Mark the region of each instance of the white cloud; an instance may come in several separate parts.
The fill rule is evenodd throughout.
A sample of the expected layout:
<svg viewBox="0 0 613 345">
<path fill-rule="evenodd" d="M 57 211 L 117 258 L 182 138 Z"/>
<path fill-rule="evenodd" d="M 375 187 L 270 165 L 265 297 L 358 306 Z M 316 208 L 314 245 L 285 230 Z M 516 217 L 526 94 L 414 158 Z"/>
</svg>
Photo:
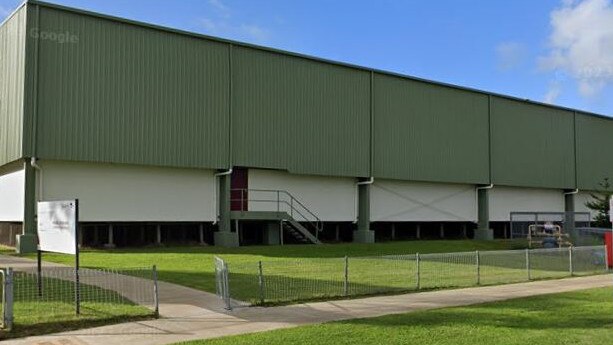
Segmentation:
<svg viewBox="0 0 613 345">
<path fill-rule="evenodd" d="M 543 99 L 544 104 L 545 103 L 552 104 L 556 102 L 562 91 L 562 84 L 558 81 L 554 81 L 550 83 L 548 90 Z"/>
<path fill-rule="evenodd" d="M 513 69 L 517 67 L 521 64 L 525 57 L 526 50 L 524 45 L 520 43 L 516 42 L 502 42 L 496 47 L 496 51 L 498 64 L 498 68 L 503 71 L 508 71 Z"/>
<path fill-rule="evenodd" d="M 550 15 L 551 34 L 549 38 L 549 51 L 547 56 L 541 57 L 539 62 L 541 67 L 546 70 L 561 70 L 568 74 L 576 81 L 579 92 L 585 97 L 595 97 L 609 84 L 613 83 L 613 2 L 609 0 L 564 0 L 560 8 L 555 9 Z"/>
<path fill-rule="evenodd" d="M 240 40 L 252 41 L 260 44 L 269 42 L 272 35 L 270 31 L 262 26 L 252 23 L 243 22 L 236 18 L 231 8 L 225 4 L 220 0 L 209 0 L 207 5 L 212 9 L 211 14 L 207 17 L 199 19 L 198 23 L 205 33 L 216 36 L 220 36 Z"/>
</svg>

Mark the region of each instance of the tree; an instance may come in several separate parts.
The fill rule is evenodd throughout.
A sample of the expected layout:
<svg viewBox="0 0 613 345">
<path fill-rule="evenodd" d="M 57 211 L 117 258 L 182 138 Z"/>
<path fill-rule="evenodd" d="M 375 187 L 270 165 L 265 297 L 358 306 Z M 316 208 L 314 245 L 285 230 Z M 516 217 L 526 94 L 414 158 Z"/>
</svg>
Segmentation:
<svg viewBox="0 0 613 345">
<path fill-rule="evenodd" d="M 586 202 L 586 206 L 591 210 L 595 211 L 596 215 L 593 222 L 594 226 L 598 227 L 607 228 L 611 228 L 612 225 L 609 218 L 609 201 L 613 193 L 611 189 L 611 183 L 609 182 L 609 178 L 606 178 L 601 182 L 599 184 L 602 190 L 602 191 L 598 193 L 592 193 L 590 194 L 593 200 Z"/>
</svg>

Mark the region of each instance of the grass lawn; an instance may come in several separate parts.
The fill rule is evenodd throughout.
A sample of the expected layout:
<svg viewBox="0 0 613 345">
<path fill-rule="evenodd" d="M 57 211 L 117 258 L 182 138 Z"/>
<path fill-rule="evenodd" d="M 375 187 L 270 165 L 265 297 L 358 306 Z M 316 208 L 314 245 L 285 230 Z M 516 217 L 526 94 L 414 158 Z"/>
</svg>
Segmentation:
<svg viewBox="0 0 613 345">
<path fill-rule="evenodd" d="M 153 312 L 147 308 L 136 305 L 115 292 L 103 289 L 96 286 L 81 284 L 82 293 L 81 312 L 78 317 L 75 313 L 73 282 L 57 279 L 45 279 L 45 284 L 53 287 L 45 289 L 43 297 L 39 299 L 36 288 L 35 281 L 29 277 L 19 278 L 20 272 L 15 272 L 15 280 L 14 325 L 12 331 L 0 330 L 0 339 L 24 337 L 98 326 L 135 320 L 153 318 Z M 104 302 L 100 300 L 100 296 L 104 296 Z"/>
<path fill-rule="evenodd" d="M 521 345 L 532 344 L 547 345 L 604 344 L 610 343 L 613 335 L 613 291 L 610 287 L 569 293 L 540 296 L 465 307 L 449 308 L 373 318 L 352 320 L 215 339 L 207 341 L 197 341 L 182 344 L 197 345 L 254 344 L 275 345 L 295 344 L 296 345 L 378 344 L 465 345 Z"/>
<path fill-rule="evenodd" d="M 216 255 L 222 256 L 234 272 L 248 275 L 255 275 L 254 267 L 260 259 L 272 264 L 290 259 L 307 258 L 340 258 L 346 256 L 361 256 L 396 255 L 418 253 L 460 252 L 464 251 L 517 249 L 526 247 L 524 242 L 510 241 L 437 240 L 433 241 L 422 241 L 390 242 L 371 244 L 329 244 L 317 245 L 255 246 L 231 248 L 187 246 L 167 247 L 152 247 L 106 250 L 81 250 L 81 267 L 98 268 L 112 268 L 116 269 L 157 265 L 160 280 L 170 282 L 211 292 L 215 292 L 214 266 L 213 259 Z M 44 253 L 44 260 L 72 265 L 74 258 L 67 255 Z M 321 272 L 325 272 L 323 265 L 319 268 Z M 293 269 L 294 275 L 300 273 Z"/>
</svg>

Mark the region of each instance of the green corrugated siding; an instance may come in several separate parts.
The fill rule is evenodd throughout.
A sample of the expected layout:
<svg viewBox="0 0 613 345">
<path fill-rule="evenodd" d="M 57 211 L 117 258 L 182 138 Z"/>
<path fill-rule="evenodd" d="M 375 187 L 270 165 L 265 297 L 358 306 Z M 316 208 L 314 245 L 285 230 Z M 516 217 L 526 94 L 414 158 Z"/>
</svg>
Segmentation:
<svg viewBox="0 0 613 345">
<path fill-rule="evenodd" d="M 488 96 L 401 78 L 376 74 L 374 82 L 374 177 L 413 180 L 470 183 L 489 183 L 488 134 Z"/>
<path fill-rule="evenodd" d="M 54 159 L 176 166 L 217 168 L 228 166 L 229 148 L 229 48 L 227 44 L 210 41 L 40 6 L 40 30 L 55 33 L 67 33 L 78 36 L 78 43 L 61 43 L 47 39 L 39 39 L 38 82 L 38 111 L 33 116 L 37 124 L 36 155 L 44 159 Z"/>
<path fill-rule="evenodd" d="M 574 127 L 574 112 L 567 111 L 510 100 L 492 96 L 491 124 L 492 183 L 513 186 L 541 187 L 550 188 L 575 188 Z"/>
<path fill-rule="evenodd" d="M 578 184 L 577 188 L 585 190 L 597 190 L 601 189 L 599 185 L 605 178 L 609 178 L 609 182 L 613 183 L 613 158 L 610 152 L 613 147 L 613 119 L 607 119 L 581 114 L 577 114 L 576 121 L 577 165 L 577 180 Z"/>
<path fill-rule="evenodd" d="M 22 155 L 24 100 L 26 21 L 26 11 L 24 6 L 0 27 L 0 166 L 12 161 L 19 159 Z"/>
<path fill-rule="evenodd" d="M 233 82 L 232 98 L 233 158 L 234 165 L 241 166 L 284 169 L 297 173 L 330 175 L 369 176 L 370 92 L 370 74 L 367 72 L 244 47 L 233 47 Z"/>
</svg>

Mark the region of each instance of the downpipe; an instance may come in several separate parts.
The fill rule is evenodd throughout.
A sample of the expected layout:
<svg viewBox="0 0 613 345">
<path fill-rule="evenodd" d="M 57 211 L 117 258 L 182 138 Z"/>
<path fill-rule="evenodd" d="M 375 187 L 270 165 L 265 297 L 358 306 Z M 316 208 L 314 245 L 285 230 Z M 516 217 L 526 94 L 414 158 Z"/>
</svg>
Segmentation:
<svg viewBox="0 0 613 345">
<path fill-rule="evenodd" d="M 357 224 L 358 220 L 359 208 L 359 192 L 360 191 L 356 190 L 355 207 L 355 219 L 352 224 Z M 374 177 L 370 177 L 369 180 L 356 182 L 356 186 L 365 185 L 372 185 L 374 182 Z"/>
<path fill-rule="evenodd" d="M 39 184 L 37 196 L 38 201 L 42 201 L 43 199 L 43 172 L 42 168 L 38 163 L 38 159 L 35 157 L 31 157 L 30 162 L 31 166 L 37 171 L 39 176 L 38 180 Z"/>
<path fill-rule="evenodd" d="M 214 174 L 215 180 L 215 200 L 217 204 L 218 202 L 218 194 L 219 196 L 218 190 L 219 186 L 217 182 L 217 178 L 222 176 L 226 176 L 232 174 L 233 170 L 233 168 L 229 168 L 227 171 Z M 216 216 L 214 221 L 212 225 L 216 225 L 218 223 L 219 217 L 219 209 L 216 204 L 215 207 L 215 212 Z"/>
</svg>

